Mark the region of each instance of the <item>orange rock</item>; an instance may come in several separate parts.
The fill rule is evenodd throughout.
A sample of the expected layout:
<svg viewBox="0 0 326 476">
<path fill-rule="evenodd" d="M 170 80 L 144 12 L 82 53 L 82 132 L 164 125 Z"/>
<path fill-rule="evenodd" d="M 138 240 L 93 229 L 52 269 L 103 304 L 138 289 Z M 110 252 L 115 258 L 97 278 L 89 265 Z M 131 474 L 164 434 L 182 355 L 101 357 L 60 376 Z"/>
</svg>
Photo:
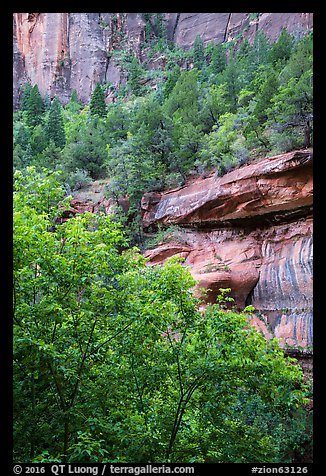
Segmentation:
<svg viewBox="0 0 326 476">
<path fill-rule="evenodd" d="M 239 310 L 251 303 L 260 314 L 252 317 L 252 323 L 268 337 L 278 337 L 282 345 L 307 348 L 312 344 L 312 150 L 302 150 L 264 159 L 254 164 L 241 167 L 219 178 L 212 176 L 205 179 L 198 179 L 180 189 L 164 193 L 145 194 L 143 198 L 144 227 L 176 224 L 184 228 L 186 244 L 177 242 L 164 244 L 146 253 L 150 265 L 160 264 L 175 254 L 185 257 L 184 265 L 188 266 L 197 282 L 196 295 L 201 287 L 207 290 L 206 302 L 215 302 L 220 288 L 231 288 L 231 294 Z"/>
</svg>

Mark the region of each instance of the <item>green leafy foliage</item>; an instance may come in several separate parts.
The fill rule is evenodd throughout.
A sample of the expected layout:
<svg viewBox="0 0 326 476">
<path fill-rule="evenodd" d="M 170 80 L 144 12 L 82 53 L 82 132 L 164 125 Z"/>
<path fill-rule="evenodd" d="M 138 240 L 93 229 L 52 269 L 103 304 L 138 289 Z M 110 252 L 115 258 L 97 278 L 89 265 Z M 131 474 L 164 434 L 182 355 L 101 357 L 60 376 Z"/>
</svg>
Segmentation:
<svg viewBox="0 0 326 476">
<path fill-rule="evenodd" d="M 247 320 L 252 308 L 248 307 L 241 314 L 230 309 L 229 289 L 221 289 L 217 303 L 208 307 L 203 315 L 199 310 L 200 301 L 193 295 L 194 280 L 178 258 L 172 258 L 162 267 L 149 267 L 136 249 L 128 249 L 120 226 L 107 215 L 85 213 L 60 224 L 57 219 L 68 206 L 69 198 L 63 199 L 65 192 L 58 179 L 60 173 L 38 172 L 35 167 L 28 167 L 25 172 L 15 171 L 14 196 L 14 435 L 15 462 L 118 462 L 122 463 L 175 462 L 279 462 L 281 458 L 288 458 L 299 441 L 292 440 L 290 446 L 283 446 L 289 434 L 294 435 L 302 420 L 301 409 L 306 400 L 306 389 L 301 368 L 291 359 L 285 357 L 276 340 L 267 341 Z"/>
<path fill-rule="evenodd" d="M 105 105 L 104 86 L 96 85 L 89 104 L 84 106 L 78 101 L 77 92 L 73 91 L 70 101 L 62 108 L 55 99 L 45 113 L 37 86 L 26 83 L 23 90 L 21 110 L 14 115 L 14 167 L 21 168 L 33 165 L 62 171 L 61 180 L 72 190 L 91 179 L 110 177 L 109 195 L 117 200 L 123 196 L 129 200 L 130 210 L 127 216 L 121 216 L 132 242 L 142 247 L 144 239 L 141 228 L 140 196 L 145 192 L 180 187 L 194 174 L 206 174 L 214 169 L 221 175 L 245 163 L 248 159 L 288 151 L 295 148 L 309 147 L 313 144 L 312 33 L 297 40 L 284 30 L 276 42 L 271 43 L 262 31 L 258 31 L 251 44 L 245 40 L 233 47 L 231 42 L 224 44 L 207 43 L 206 47 L 198 34 L 191 50 L 185 51 L 167 40 L 165 20 L 162 14 L 146 13 L 144 17 L 146 28 L 146 36 L 142 51 L 137 56 L 125 46 L 123 38 L 111 56 L 118 62 L 126 83 L 118 88 L 109 84 L 113 102 Z M 157 65 L 151 70 L 151 61 Z"/>
<path fill-rule="evenodd" d="M 249 157 L 312 145 L 312 34 L 295 41 L 285 31 L 273 45 L 259 31 L 251 44 L 245 42 L 237 49 L 220 44 L 204 44 L 198 36 L 192 50 L 186 52 L 168 43 L 163 16 L 145 13 L 146 29 L 145 47 L 152 48 L 152 59 L 161 55 L 162 64 L 153 74 L 128 50 L 115 52 L 127 81 L 114 96 L 114 102 L 105 105 L 103 87 L 96 85 L 89 105 L 83 106 L 74 91 L 69 102 L 62 108 L 56 98 L 47 109 L 36 85 L 25 84 L 20 111 L 14 113 L 14 411 L 15 459 L 19 462 L 200 462 L 293 462 L 300 458 L 305 445 L 310 445 L 311 421 L 304 407 L 307 393 L 301 370 L 293 359 L 285 358 L 276 340 L 268 342 L 248 324 L 249 307 L 240 313 L 233 310 L 229 290 L 221 290 L 216 303 L 200 313 L 200 303 L 193 295 L 194 280 L 183 264 L 174 258 L 161 267 L 146 267 L 146 260 L 130 245 L 146 245 L 141 219 L 141 198 L 144 192 L 182 186 L 190 175 L 215 170 L 219 176 L 244 163 Z M 128 199 L 129 210 L 113 216 L 85 214 L 61 223 L 63 211 L 69 217 L 69 201 L 65 190 L 75 190 L 100 177 L 110 177 L 108 194 L 118 203 L 122 196 Z M 187 236 L 173 226 L 146 241 L 148 247 L 171 240 L 185 244 Z M 155 82 L 156 91 L 151 91 L 145 81 Z"/>
</svg>

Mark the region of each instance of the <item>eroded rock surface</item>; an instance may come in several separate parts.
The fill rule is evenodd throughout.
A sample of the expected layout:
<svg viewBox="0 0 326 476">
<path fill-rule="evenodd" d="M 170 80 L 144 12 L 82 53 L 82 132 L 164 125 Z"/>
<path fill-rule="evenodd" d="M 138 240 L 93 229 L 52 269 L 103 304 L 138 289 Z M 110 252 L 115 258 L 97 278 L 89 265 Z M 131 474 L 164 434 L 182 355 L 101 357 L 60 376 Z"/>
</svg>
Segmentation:
<svg viewBox="0 0 326 476">
<path fill-rule="evenodd" d="M 237 307 L 241 308 L 251 303 L 257 311 L 252 323 L 269 337 L 275 336 L 281 339 L 281 344 L 296 347 L 309 348 L 312 344 L 312 278 L 312 150 L 300 150 L 265 159 L 255 164 L 244 166 L 219 178 L 213 176 L 196 180 L 191 184 L 178 190 L 160 194 L 148 194 L 143 197 L 144 224 L 147 229 L 174 224 L 180 227 L 176 241 L 163 244 L 146 252 L 150 265 L 160 264 L 173 255 L 182 256 L 198 284 L 198 289 L 202 287 L 209 289 L 206 301 L 214 303 L 220 288 L 230 287 Z"/>
<path fill-rule="evenodd" d="M 37 84 L 42 94 L 48 93 L 50 97 L 58 96 L 64 104 L 69 100 L 72 90 L 76 90 L 80 99 L 84 103 L 88 102 L 97 82 L 105 83 L 110 82 L 114 85 L 122 84 L 125 79 L 112 52 L 121 48 L 121 41 L 126 40 L 124 48 L 133 50 L 141 60 L 140 44 L 144 40 L 146 24 L 143 13 L 14 13 L 14 31 L 13 44 L 14 107 L 18 106 L 21 85 L 30 80 L 32 84 Z M 164 13 L 168 39 L 186 50 L 192 47 L 197 34 L 201 35 L 205 44 L 211 41 L 218 43 L 238 38 L 252 40 L 256 31 L 262 29 L 271 40 L 276 40 L 283 27 L 296 36 L 301 36 L 312 29 L 313 13 Z"/>
<path fill-rule="evenodd" d="M 254 164 L 243 166 L 221 177 L 214 175 L 204 179 L 197 180 L 192 183 L 177 190 L 162 194 L 154 193 L 146 194 L 143 198 L 143 204 L 144 214 L 143 219 L 145 228 L 159 224 L 175 224 L 195 226 L 227 226 L 241 222 L 248 224 L 253 222 L 272 221 L 276 222 L 300 213 L 306 214 L 312 205 L 312 192 L 313 188 L 312 173 L 312 152 L 308 150 L 301 150 L 267 158 Z"/>
</svg>

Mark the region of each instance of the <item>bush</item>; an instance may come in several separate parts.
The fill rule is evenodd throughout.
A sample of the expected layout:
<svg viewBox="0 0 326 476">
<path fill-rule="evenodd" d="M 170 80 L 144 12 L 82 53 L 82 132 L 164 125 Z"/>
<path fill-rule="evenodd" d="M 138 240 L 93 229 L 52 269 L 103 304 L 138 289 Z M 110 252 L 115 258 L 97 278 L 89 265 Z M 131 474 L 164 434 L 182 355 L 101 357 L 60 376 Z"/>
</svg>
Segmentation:
<svg viewBox="0 0 326 476">
<path fill-rule="evenodd" d="M 68 193 L 79 190 L 80 189 L 88 185 L 92 182 L 92 178 L 90 176 L 88 171 L 83 169 L 76 168 L 74 172 L 64 173 L 63 180 Z"/>
<path fill-rule="evenodd" d="M 172 225 L 167 228 L 163 230 L 160 226 L 158 231 L 153 238 L 148 239 L 146 243 L 146 249 L 151 249 L 163 244 L 171 242 L 177 242 L 181 244 L 187 244 L 187 233 L 180 227 L 176 225 Z"/>
<path fill-rule="evenodd" d="M 298 131 L 292 131 L 288 130 L 283 132 L 277 132 L 273 131 L 268 134 L 268 139 L 271 145 L 271 155 L 275 155 L 288 152 L 296 148 L 296 147 L 300 147 L 300 139 Z"/>
</svg>

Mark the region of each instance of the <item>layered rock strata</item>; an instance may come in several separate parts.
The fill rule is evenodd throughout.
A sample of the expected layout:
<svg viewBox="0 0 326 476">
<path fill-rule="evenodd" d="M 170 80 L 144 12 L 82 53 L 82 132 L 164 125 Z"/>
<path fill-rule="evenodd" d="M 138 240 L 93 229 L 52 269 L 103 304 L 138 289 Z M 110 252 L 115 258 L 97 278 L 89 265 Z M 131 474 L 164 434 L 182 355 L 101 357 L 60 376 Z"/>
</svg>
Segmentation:
<svg viewBox="0 0 326 476">
<path fill-rule="evenodd" d="M 282 345 L 308 349 L 312 344 L 313 337 L 312 328 L 312 198 L 312 150 L 300 150 L 265 159 L 254 164 L 241 167 L 221 177 L 211 176 L 170 192 L 146 194 L 143 198 L 143 218 L 145 229 L 150 230 L 158 226 L 165 227 L 175 224 L 174 240 L 146 252 L 150 265 L 162 264 L 169 256 L 180 255 L 185 259 L 184 263 L 198 282 L 198 288 L 204 287 L 209 290 L 206 298 L 207 302 L 214 302 L 220 288 L 230 287 L 237 307 L 241 308 L 252 303 L 257 313 L 252 322 L 267 335 L 280 338 Z"/>
</svg>

